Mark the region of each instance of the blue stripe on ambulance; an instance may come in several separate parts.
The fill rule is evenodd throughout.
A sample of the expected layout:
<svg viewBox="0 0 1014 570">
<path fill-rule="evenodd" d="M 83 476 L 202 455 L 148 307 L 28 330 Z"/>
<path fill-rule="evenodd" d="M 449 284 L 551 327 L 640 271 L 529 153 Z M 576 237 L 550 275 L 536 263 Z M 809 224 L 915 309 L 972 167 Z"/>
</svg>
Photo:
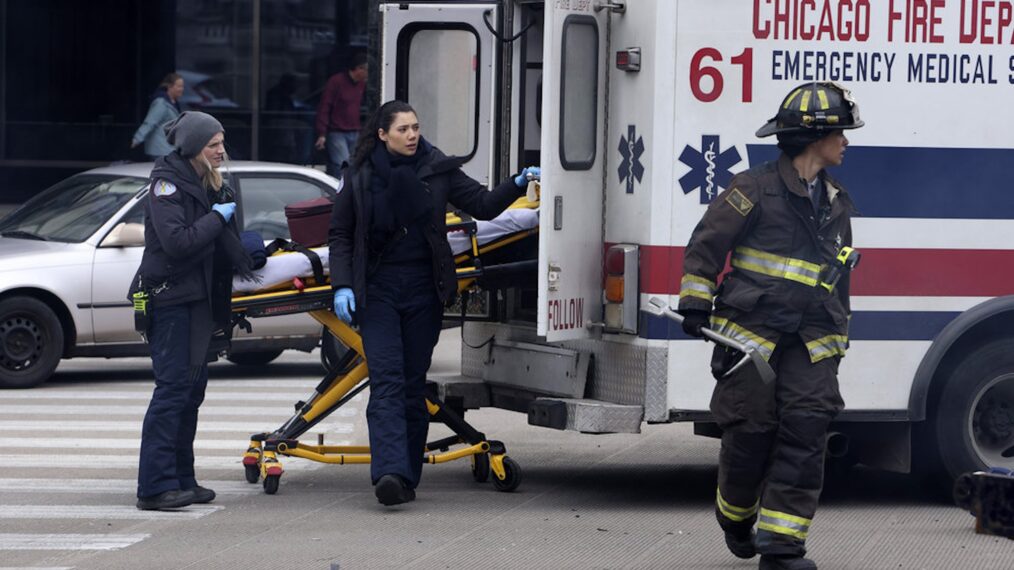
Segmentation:
<svg viewBox="0 0 1014 570">
<path fill-rule="evenodd" d="M 1014 192 L 1009 191 L 1010 164 L 1014 164 L 1014 149 L 1004 149 L 882 147 L 849 146 L 845 156 L 845 168 L 829 170 L 847 188 L 863 217 L 973 219 L 1014 219 Z M 776 159 L 779 151 L 775 146 L 747 144 L 748 158 L 751 166 Z"/>
</svg>

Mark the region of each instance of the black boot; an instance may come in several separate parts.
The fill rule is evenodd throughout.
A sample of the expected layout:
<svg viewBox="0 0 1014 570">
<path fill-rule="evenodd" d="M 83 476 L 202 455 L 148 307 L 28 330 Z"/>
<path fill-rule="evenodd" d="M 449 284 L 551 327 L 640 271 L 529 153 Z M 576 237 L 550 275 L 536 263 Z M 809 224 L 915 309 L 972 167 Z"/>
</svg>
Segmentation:
<svg viewBox="0 0 1014 570">
<path fill-rule="evenodd" d="M 746 559 L 753 558 L 756 554 L 756 550 L 754 542 L 755 536 L 755 532 L 751 529 L 746 529 L 746 532 L 735 532 L 728 530 L 724 531 L 725 542 L 730 552 L 735 556 L 739 558 Z"/>
<path fill-rule="evenodd" d="M 195 497 L 194 498 L 193 503 L 198 504 L 202 504 L 211 503 L 216 497 L 216 493 L 212 490 L 198 485 L 190 490 L 194 493 Z"/>
<path fill-rule="evenodd" d="M 762 555 L 760 559 L 759 570 L 817 570 L 817 566 L 815 562 L 801 556 L 784 556 Z"/>
<path fill-rule="evenodd" d="M 415 499 L 415 492 L 407 484 L 403 478 L 395 474 L 388 474 L 380 477 L 377 482 L 375 488 L 375 495 L 380 503 L 389 506 L 405 503 Z"/>
<path fill-rule="evenodd" d="M 154 510 L 175 509 L 187 506 L 194 502 L 195 496 L 193 490 L 171 490 L 149 497 L 139 498 L 136 505 L 138 509 L 145 510 Z"/>
</svg>

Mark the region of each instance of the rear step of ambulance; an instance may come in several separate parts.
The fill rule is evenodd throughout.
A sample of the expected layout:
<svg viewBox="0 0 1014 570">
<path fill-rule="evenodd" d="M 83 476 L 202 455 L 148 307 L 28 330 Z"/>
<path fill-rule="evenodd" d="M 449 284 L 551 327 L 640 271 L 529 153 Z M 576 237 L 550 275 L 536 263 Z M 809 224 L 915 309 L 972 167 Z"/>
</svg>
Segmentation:
<svg viewBox="0 0 1014 570">
<path fill-rule="evenodd" d="M 616 404 L 599 400 L 584 399 L 591 358 L 591 354 L 563 347 L 498 339 L 485 345 L 481 379 L 465 376 L 432 376 L 428 378 L 437 384 L 440 397 L 448 402 L 461 401 L 465 410 L 490 406 L 527 413 L 529 424 L 538 426 L 589 433 L 639 433 L 644 413 L 643 406 Z"/>
</svg>

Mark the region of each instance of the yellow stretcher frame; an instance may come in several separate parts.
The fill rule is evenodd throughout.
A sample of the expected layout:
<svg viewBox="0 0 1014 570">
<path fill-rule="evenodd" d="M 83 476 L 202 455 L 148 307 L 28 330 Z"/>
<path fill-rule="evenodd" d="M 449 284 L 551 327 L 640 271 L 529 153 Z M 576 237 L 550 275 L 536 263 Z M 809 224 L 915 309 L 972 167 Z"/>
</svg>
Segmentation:
<svg viewBox="0 0 1014 570">
<path fill-rule="evenodd" d="M 322 433 L 314 445 L 297 439 L 368 386 L 368 370 L 361 337 L 357 331 L 339 319 L 331 309 L 332 292 L 329 284 L 296 290 L 275 291 L 232 298 L 233 312 L 242 318 L 248 315 L 256 317 L 307 312 L 349 349 L 327 374 L 307 400 L 296 403 L 296 413 L 274 432 L 252 434 L 243 459 L 246 480 L 253 485 L 261 480 L 266 494 L 276 494 L 284 470 L 280 457 L 295 457 L 328 464 L 369 464 L 371 459 L 369 446 L 325 446 Z M 506 492 L 514 491 L 521 482 L 521 466 L 506 454 L 506 448 L 502 442 L 487 438 L 431 393 L 425 402 L 431 417 L 445 424 L 454 432 L 453 436 L 427 443 L 422 461 L 433 465 L 470 457 L 473 478 L 480 483 L 491 478 L 495 490 Z M 458 293 L 473 289 L 484 272 L 480 260 L 481 255 L 517 242 L 538 232 L 535 228 L 509 235 L 481 246 L 477 243 L 475 222 L 466 222 L 449 212 L 447 220 L 449 231 L 467 231 L 471 241 L 471 251 L 456 256 Z M 521 198 L 510 207 L 534 208 L 539 205 Z"/>
</svg>

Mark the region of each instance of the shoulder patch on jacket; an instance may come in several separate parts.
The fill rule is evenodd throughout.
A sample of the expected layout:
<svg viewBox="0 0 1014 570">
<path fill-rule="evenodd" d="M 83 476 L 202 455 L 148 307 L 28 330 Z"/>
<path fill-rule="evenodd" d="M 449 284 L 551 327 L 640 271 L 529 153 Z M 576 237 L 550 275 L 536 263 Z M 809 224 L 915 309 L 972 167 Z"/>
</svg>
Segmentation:
<svg viewBox="0 0 1014 570">
<path fill-rule="evenodd" d="M 160 197 L 169 196 L 173 194 L 177 191 L 177 187 L 173 183 L 162 180 L 159 180 L 155 185 L 155 187 L 153 191 L 155 195 Z"/>
<path fill-rule="evenodd" d="M 748 214 L 754 206 L 753 202 L 748 199 L 738 188 L 733 188 L 728 194 L 725 199 L 737 212 L 744 216 Z"/>
</svg>

